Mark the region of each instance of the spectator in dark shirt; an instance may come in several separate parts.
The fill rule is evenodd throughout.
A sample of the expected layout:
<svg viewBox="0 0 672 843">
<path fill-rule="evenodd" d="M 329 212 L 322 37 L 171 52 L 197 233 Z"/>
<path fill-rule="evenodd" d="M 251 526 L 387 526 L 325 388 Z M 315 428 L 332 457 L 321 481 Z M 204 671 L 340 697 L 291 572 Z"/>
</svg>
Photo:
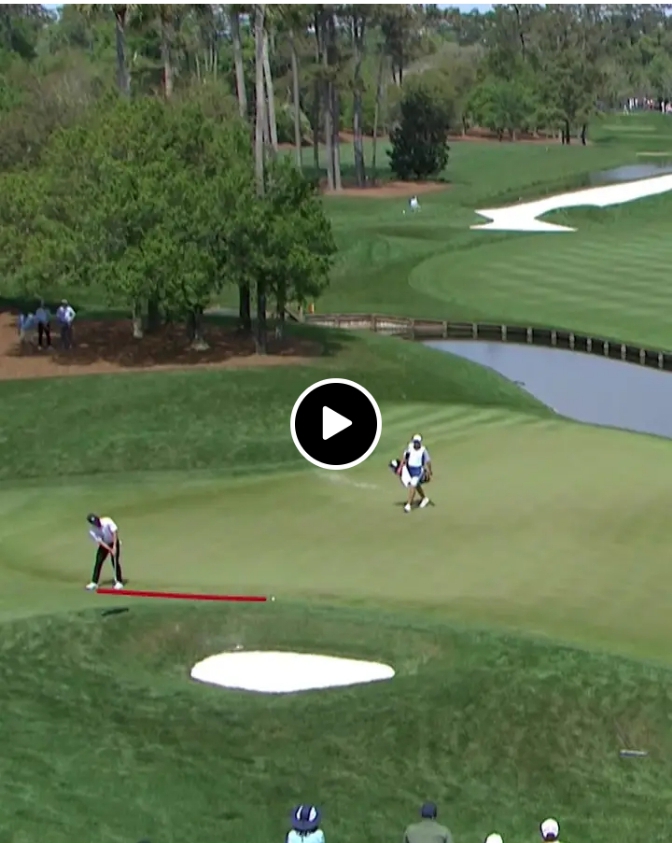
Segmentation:
<svg viewBox="0 0 672 843">
<path fill-rule="evenodd" d="M 420 822 L 409 825 L 405 832 L 403 843 L 452 843 L 452 836 L 450 830 L 445 826 L 438 823 L 437 819 L 438 813 L 435 803 L 424 803 L 421 809 L 421 820 Z"/>
</svg>

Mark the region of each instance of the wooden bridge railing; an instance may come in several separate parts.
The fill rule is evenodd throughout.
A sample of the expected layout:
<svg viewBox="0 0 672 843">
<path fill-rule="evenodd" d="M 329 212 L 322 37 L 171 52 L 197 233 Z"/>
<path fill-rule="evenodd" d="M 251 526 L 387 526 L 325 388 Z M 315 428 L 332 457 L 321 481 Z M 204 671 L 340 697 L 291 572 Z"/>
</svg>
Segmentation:
<svg viewBox="0 0 672 843">
<path fill-rule="evenodd" d="M 371 314 L 306 314 L 301 318 L 304 323 L 347 330 L 368 330 L 387 335 L 393 335 L 412 340 L 477 340 L 527 344 L 571 350 L 578 352 L 592 354 L 667 371 L 672 371 L 672 352 L 649 348 L 560 329 L 490 323 L 456 322 L 437 320 L 417 319 Z"/>
</svg>

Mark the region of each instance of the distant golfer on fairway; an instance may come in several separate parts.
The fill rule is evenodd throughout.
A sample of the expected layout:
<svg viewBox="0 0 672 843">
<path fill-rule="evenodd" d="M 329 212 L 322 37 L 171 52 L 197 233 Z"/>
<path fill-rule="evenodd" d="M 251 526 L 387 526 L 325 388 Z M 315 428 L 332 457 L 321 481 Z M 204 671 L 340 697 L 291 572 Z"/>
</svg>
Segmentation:
<svg viewBox="0 0 672 843">
<path fill-rule="evenodd" d="M 429 498 L 425 495 L 422 485 L 430 480 L 432 476 L 432 468 L 429 453 L 423 443 L 422 436 L 418 434 L 413 437 L 406 450 L 400 462 L 399 473 L 402 483 L 408 490 L 408 496 L 404 511 L 410 513 L 416 494 L 420 497 L 419 507 L 424 508 L 430 503 Z"/>
<path fill-rule="evenodd" d="M 91 582 L 85 587 L 92 592 L 98 588 L 102 567 L 105 560 L 109 555 L 114 569 L 114 590 L 121 590 L 123 586 L 122 570 L 120 562 L 121 544 L 116 523 L 110 517 L 100 517 L 94 514 L 88 514 L 87 521 L 91 526 L 89 533 L 92 538 L 98 544 Z"/>
</svg>

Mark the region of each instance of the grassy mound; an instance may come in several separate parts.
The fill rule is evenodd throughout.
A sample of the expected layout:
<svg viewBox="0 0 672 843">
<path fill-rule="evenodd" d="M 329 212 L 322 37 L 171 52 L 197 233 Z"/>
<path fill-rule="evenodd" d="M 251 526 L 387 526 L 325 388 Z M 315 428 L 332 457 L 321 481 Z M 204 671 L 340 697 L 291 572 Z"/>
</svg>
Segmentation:
<svg viewBox="0 0 672 843">
<path fill-rule="evenodd" d="M 325 343 L 328 353 L 310 366 L 249 370 L 127 374 L 72 379 L 65 390 L 60 379 L 0 383 L 0 421 L 5 457 L 0 466 L 0 480 L 34 477 L 43 482 L 71 475 L 204 469 L 242 473 L 306 467 L 292 443 L 289 428 L 290 410 L 302 391 L 317 380 L 330 377 L 346 377 L 364 384 L 381 404 L 408 401 L 479 407 L 494 407 L 545 415 L 541 405 L 501 377 L 471 363 L 409 343 L 374 336 L 304 329 L 304 333 Z"/>
<path fill-rule="evenodd" d="M 0 832 L 12 839 L 66 843 L 91 840 L 122 843 L 147 835 L 153 840 L 282 840 L 287 809 L 298 800 L 317 801 L 324 807 L 326 835 L 350 843 L 368 839 L 382 843 L 400 834 L 424 798 L 436 799 L 458 840 L 481 839 L 494 828 L 512 840 L 535 841 L 537 823 L 549 813 L 560 817 L 569 839 L 599 842 L 610 839 L 666 840 L 668 791 L 665 783 L 672 772 L 669 718 L 672 681 L 668 673 L 620 660 L 490 635 L 455 631 L 437 622 L 358 611 L 319 610 L 277 603 L 259 607 L 133 608 L 127 613 L 102 618 L 99 612 L 19 622 L 3 627 L 0 696 L 3 745 Z M 198 658 L 238 646 L 328 653 L 383 660 L 395 667 L 398 676 L 389 683 L 287 697 L 270 697 L 218 690 L 190 682 L 188 672 Z M 617 753 L 624 746 L 651 750 L 646 760 L 624 762 Z"/>
</svg>

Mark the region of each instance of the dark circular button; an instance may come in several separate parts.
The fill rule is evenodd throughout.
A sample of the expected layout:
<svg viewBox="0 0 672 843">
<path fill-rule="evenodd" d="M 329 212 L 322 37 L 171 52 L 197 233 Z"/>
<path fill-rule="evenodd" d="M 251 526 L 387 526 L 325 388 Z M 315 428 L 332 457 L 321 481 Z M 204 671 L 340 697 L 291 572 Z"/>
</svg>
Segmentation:
<svg viewBox="0 0 672 843">
<path fill-rule="evenodd" d="M 363 387 L 355 382 L 342 379 L 328 379 L 313 384 L 300 395 L 291 412 L 290 429 L 294 444 L 303 457 L 317 467 L 329 470 L 342 470 L 354 467 L 365 461 L 377 447 L 382 431 L 382 419 L 379 407 L 371 394 Z"/>
</svg>

